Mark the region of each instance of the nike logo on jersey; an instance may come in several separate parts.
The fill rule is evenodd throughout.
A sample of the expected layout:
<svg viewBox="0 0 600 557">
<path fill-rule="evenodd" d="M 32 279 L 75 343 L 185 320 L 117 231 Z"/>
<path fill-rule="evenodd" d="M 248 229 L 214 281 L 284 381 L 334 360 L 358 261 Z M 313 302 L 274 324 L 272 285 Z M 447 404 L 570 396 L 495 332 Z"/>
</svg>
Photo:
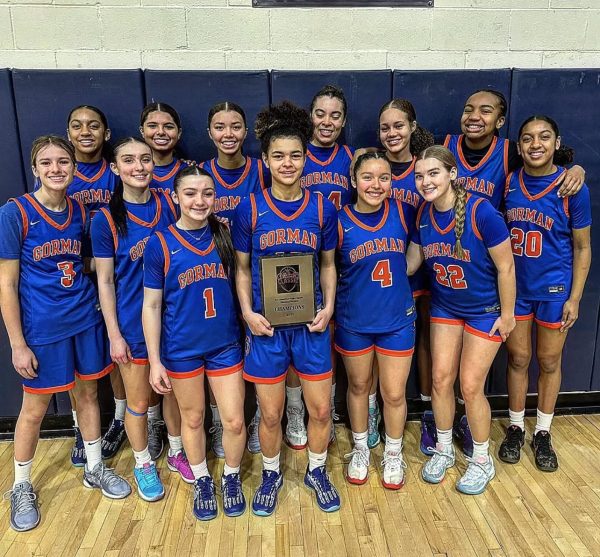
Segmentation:
<svg viewBox="0 0 600 557">
<path fill-rule="evenodd" d="M 171 255 L 173 255 L 181 251 L 182 248 L 178 248 L 180 249 L 173 250 L 169 253 L 171 253 Z"/>
<path fill-rule="evenodd" d="M 509 189 L 508 192 L 512 192 L 516 191 L 516 188 L 512 188 L 514 189 Z"/>
<path fill-rule="evenodd" d="M 30 226 L 33 226 L 39 223 L 41 221 L 39 220 L 35 221 L 31 221 L 30 223 Z"/>
<path fill-rule="evenodd" d="M 344 228 L 344 232 L 348 232 L 354 228 L 355 227 L 352 227 L 348 228 Z"/>
<path fill-rule="evenodd" d="M 259 218 L 260 217 L 268 213 L 270 211 L 269 210 L 262 212 L 258 213 Z"/>
<path fill-rule="evenodd" d="M 420 230 L 422 228 L 424 228 L 428 226 L 428 224 L 427 224 L 423 225 L 419 225 Z"/>
</svg>

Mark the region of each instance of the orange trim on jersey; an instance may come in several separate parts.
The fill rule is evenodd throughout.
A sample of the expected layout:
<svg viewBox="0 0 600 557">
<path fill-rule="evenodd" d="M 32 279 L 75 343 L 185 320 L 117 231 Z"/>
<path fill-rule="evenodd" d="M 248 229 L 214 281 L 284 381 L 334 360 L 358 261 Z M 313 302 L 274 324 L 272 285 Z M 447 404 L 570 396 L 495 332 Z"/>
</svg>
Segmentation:
<svg viewBox="0 0 600 557">
<path fill-rule="evenodd" d="M 468 325 L 465 325 L 464 330 L 468 333 L 481 338 L 494 342 L 502 342 L 502 337 L 495 335 L 491 336 L 487 333 L 474 328 Z"/>
<path fill-rule="evenodd" d="M 515 315 L 515 320 L 518 321 L 528 321 L 533 319 L 534 318 L 534 314 L 532 313 L 526 315 L 520 316 Z"/>
<path fill-rule="evenodd" d="M 262 190 L 266 188 L 264 177 L 263 163 L 261 159 L 257 159 L 257 167 L 259 179 L 259 182 Z"/>
<path fill-rule="evenodd" d="M 402 224 L 403 228 L 408 235 L 408 229 L 404 215 L 403 210 L 402 202 L 398 199 L 396 199 L 397 206 L 398 208 L 399 214 Z"/>
<path fill-rule="evenodd" d="M 78 379 L 86 381 L 96 380 L 101 378 L 107 375 L 112 372 L 115 367 L 115 364 L 111 362 L 109 365 L 99 372 L 94 374 L 81 374 L 75 370 L 75 375 Z"/>
<path fill-rule="evenodd" d="M 171 370 L 166 370 L 167 375 L 172 378 L 180 379 L 184 379 L 193 378 L 199 376 L 203 374 L 205 370 L 204 366 L 195 369 L 188 372 L 175 372 Z"/>
<path fill-rule="evenodd" d="M 380 221 L 377 225 L 373 227 L 366 225 L 359 220 L 352 212 L 349 205 L 344 207 L 344 210 L 351 220 L 358 226 L 363 229 L 371 232 L 375 232 L 382 228 L 385 223 L 386 223 L 389 212 L 389 203 L 387 199 L 384 199 L 383 204 L 384 208 L 384 212 Z"/>
<path fill-rule="evenodd" d="M 82 220 L 84 228 L 85 230 L 85 226 L 87 219 L 87 215 L 84 204 L 80 201 L 76 199 L 74 200 L 79 206 L 81 212 Z"/>
<path fill-rule="evenodd" d="M 417 212 L 416 218 L 415 220 L 417 225 L 420 225 L 421 217 L 423 212 L 426 205 L 426 203 L 422 203 L 419 208 Z"/>
<path fill-rule="evenodd" d="M 178 241 L 185 247 L 191 251 L 201 256 L 205 256 L 209 254 L 213 249 L 215 245 L 213 239 L 206 250 L 200 250 L 192 245 L 182 236 L 174 225 L 170 225 L 168 228 Z M 211 226 L 207 224 L 206 226 Z"/>
<path fill-rule="evenodd" d="M 403 179 L 408 176 L 411 172 L 413 172 L 416 162 L 416 157 L 413 157 L 410 165 L 409 166 L 401 175 L 397 176 L 392 174 L 392 180 L 399 180 Z"/>
<path fill-rule="evenodd" d="M 22 235 L 23 241 L 27 237 L 29 224 L 27 214 L 25 210 L 20 201 L 14 198 L 8 200 L 14 202 L 17 206 L 21 215 L 23 228 Z"/>
<path fill-rule="evenodd" d="M 142 366 L 148 365 L 149 363 L 149 359 L 147 358 L 133 358 L 129 361 L 131 361 L 131 363 Z"/>
<path fill-rule="evenodd" d="M 458 139 L 457 146 L 457 152 L 462 165 L 470 171 L 474 171 L 479 169 L 486 163 L 493 153 L 497 143 L 499 137 L 494 136 L 486 154 L 485 155 L 476 166 L 471 166 L 467 161 L 463 154 L 462 147 L 462 142 L 464 138 L 464 135 L 460 135 Z"/>
<path fill-rule="evenodd" d="M 434 206 L 432 202 L 429 207 L 429 212 L 432 223 L 437 232 L 443 235 L 447 234 L 449 232 L 454 228 L 455 224 L 455 218 L 453 218 L 446 228 L 442 230 L 438 225 L 435 219 L 433 211 Z"/>
<path fill-rule="evenodd" d="M 100 208 L 100 210 L 105 216 L 110 227 L 113 238 L 114 247 L 116 252 L 118 245 L 118 236 L 116 228 L 114 221 L 110 212 L 107 208 Z"/>
<path fill-rule="evenodd" d="M 75 381 L 70 383 L 62 386 L 55 387 L 39 388 L 35 388 L 23 385 L 23 390 L 28 393 L 33 394 L 51 394 L 55 393 L 68 391 L 73 389 L 75 385 Z"/>
<path fill-rule="evenodd" d="M 523 193 L 528 200 L 532 201 L 536 201 L 544 196 L 557 186 L 559 182 L 563 180 L 567 170 L 563 170 L 551 184 L 541 192 L 533 196 L 528 192 L 524 183 L 523 176 L 524 170 L 522 167 L 518 176 L 519 180 L 519 184 Z"/>
<path fill-rule="evenodd" d="M 342 349 L 339 345 L 335 344 L 334 346 L 336 351 L 343 355 L 343 356 L 354 357 L 365 355 L 371 352 L 375 349 L 375 345 L 362 349 L 353 351 L 349 350 Z"/>
<path fill-rule="evenodd" d="M 310 195 L 308 190 L 304 190 L 304 198 L 303 202 L 293 215 L 289 216 L 289 217 L 282 213 L 275 205 L 271 198 L 268 190 L 264 190 L 264 196 L 267 203 L 273 212 L 280 218 L 288 222 L 295 220 L 305 209 L 308 204 L 309 199 Z"/>
<path fill-rule="evenodd" d="M 69 197 L 65 197 L 67 205 L 68 211 L 68 216 L 65 222 L 61 225 L 55 222 L 45 211 L 42 207 L 37 201 L 31 194 L 28 193 L 23 196 L 31 203 L 34 208 L 46 222 L 56 229 L 61 231 L 66 229 L 71 223 L 73 211 L 73 206 L 72 201 Z"/>
<path fill-rule="evenodd" d="M 414 348 L 406 350 L 393 350 L 379 347 L 375 345 L 375 352 L 383 355 L 397 357 L 408 357 L 414 355 Z"/>
<path fill-rule="evenodd" d="M 432 293 L 429 290 L 425 289 L 420 289 L 422 290 L 417 290 L 412 292 L 412 295 L 413 299 L 423 296 L 428 296 Z"/>
<path fill-rule="evenodd" d="M 504 139 L 503 158 L 503 163 L 504 171 L 505 175 L 508 175 L 509 171 L 509 165 L 508 167 L 509 157 L 509 147 L 510 143 L 509 140 Z"/>
<path fill-rule="evenodd" d="M 321 161 L 312 154 L 308 148 L 307 150 L 307 157 L 312 161 L 320 166 L 327 166 L 332 163 L 336 156 L 339 150 L 339 146 L 336 142 L 333 151 L 329 158 L 325 161 Z"/>
<path fill-rule="evenodd" d="M 163 182 L 167 181 L 173 177 L 179 170 L 182 164 L 180 160 L 178 160 L 173 168 L 169 173 L 162 177 L 158 176 L 157 175 L 153 173 L 153 179 L 159 182 Z"/>
<path fill-rule="evenodd" d="M 434 323 L 450 325 L 457 326 L 464 326 L 464 321 L 459 319 L 444 318 L 440 317 L 435 317 L 431 316 L 430 319 L 430 323 Z"/>
<path fill-rule="evenodd" d="M 552 329 L 560 329 L 562 323 L 558 322 L 552 323 L 543 321 L 536 318 L 534 319 L 536 323 L 537 324 L 545 328 Z"/>
<path fill-rule="evenodd" d="M 343 227 L 341 223 L 338 218 L 338 249 L 341 249 L 343 242 L 343 237 L 344 233 L 343 231 Z"/>
<path fill-rule="evenodd" d="M 83 174 L 76 170 L 74 175 L 83 181 L 87 183 L 93 183 L 100 179 L 108 167 L 107 161 L 104 158 L 101 167 L 95 175 L 89 178 L 83 175 Z"/>
<path fill-rule="evenodd" d="M 221 176 L 218 171 L 215 161 L 215 159 L 211 159 L 210 164 L 211 169 L 214 175 L 217 180 L 224 188 L 229 189 L 234 189 L 241 185 L 247 177 L 250 171 L 251 165 L 251 158 L 246 156 L 246 161 L 244 169 L 241 176 L 237 180 L 231 184 L 227 183 Z"/>
<path fill-rule="evenodd" d="M 152 221 L 148 222 L 144 221 L 133 214 L 129 211 L 127 211 L 127 216 L 135 223 L 141 226 L 149 228 L 153 228 L 159 222 L 162 211 L 162 206 L 157 192 L 153 190 L 149 190 L 154 199 L 156 203 L 156 213 Z"/>
<path fill-rule="evenodd" d="M 163 195 L 167 203 L 173 214 L 174 218 L 177 218 L 177 211 L 174 204 L 172 199 L 171 196 L 164 192 L 163 191 Z"/>
<path fill-rule="evenodd" d="M 570 218 L 570 216 L 569 201 L 570 197 L 567 197 L 563 198 L 563 209 L 567 218 Z"/>
<path fill-rule="evenodd" d="M 452 134 L 447 134 L 444 140 L 443 144 L 444 148 L 445 146 L 447 149 L 450 142 L 452 136 L 450 135 Z"/>
<path fill-rule="evenodd" d="M 170 267 L 170 256 L 168 248 L 164 237 L 161 232 L 156 232 L 156 236 L 158 237 L 163 253 L 164 257 L 163 272 L 166 277 Z"/>
<path fill-rule="evenodd" d="M 224 376 L 231 375 L 240 371 L 243 369 L 243 361 L 240 362 L 232 366 L 227 367 L 216 370 L 205 370 L 206 375 L 209 377 L 219 377 Z"/>
<path fill-rule="evenodd" d="M 319 227 L 321 230 L 323 227 L 323 197 L 322 195 L 317 198 L 318 211 Z"/>
<path fill-rule="evenodd" d="M 472 228 L 476 236 L 479 240 L 483 240 L 480 232 L 477 226 L 476 221 L 476 210 L 479 204 L 485 200 L 483 198 L 479 198 L 474 202 L 471 213 L 471 222 Z"/>
<path fill-rule="evenodd" d="M 349 146 L 345 145 L 343 145 L 343 147 L 351 160 L 352 160 L 354 156 Z"/>
<path fill-rule="evenodd" d="M 296 369 L 296 372 L 299 377 L 311 381 L 319 381 L 327 379 L 332 377 L 333 373 L 332 369 L 324 373 L 318 374 L 306 374 L 301 372 Z"/>
<path fill-rule="evenodd" d="M 255 229 L 257 222 L 257 211 L 255 195 L 252 192 L 249 197 L 250 202 L 251 206 L 251 229 L 253 233 Z"/>
<path fill-rule="evenodd" d="M 247 381 L 252 383 L 265 384 L 274 384 L 279 383 L 285 380 L 287 373 L 287 369 L 283 374 L 274 378 L 270 378 L 258 377 L 250 375 L 245 371 L 243 373 L 243 378 Z"/>
<path fill-rule="evenodd" d="M 510 186 L 510 183 L 514 174 L 514 172 L 510 172 L 512 173 L 508 174 L 505 183 L 504 192 L 504 196 L 505 200 L 507 198 Z"/>
</svg>

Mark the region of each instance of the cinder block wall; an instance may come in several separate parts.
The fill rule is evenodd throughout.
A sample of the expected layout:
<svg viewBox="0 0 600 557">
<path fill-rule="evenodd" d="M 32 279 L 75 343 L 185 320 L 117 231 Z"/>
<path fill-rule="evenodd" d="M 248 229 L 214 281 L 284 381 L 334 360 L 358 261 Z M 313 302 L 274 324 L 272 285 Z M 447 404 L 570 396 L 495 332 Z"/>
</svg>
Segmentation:
<svg viewBox="0 0 600 557">
<path fill-rule="evenodd" d="M 430 69 L 518 67 L 528 68 L 575 67 L 598 67 L 600 58 L 600 0 L 436 0 L 434 9 L 397 8 L 283 9 L 253 8 L 248 0 L 0 0 L 0 67 L 37 68 L 265 69 Z"/>
</svg>

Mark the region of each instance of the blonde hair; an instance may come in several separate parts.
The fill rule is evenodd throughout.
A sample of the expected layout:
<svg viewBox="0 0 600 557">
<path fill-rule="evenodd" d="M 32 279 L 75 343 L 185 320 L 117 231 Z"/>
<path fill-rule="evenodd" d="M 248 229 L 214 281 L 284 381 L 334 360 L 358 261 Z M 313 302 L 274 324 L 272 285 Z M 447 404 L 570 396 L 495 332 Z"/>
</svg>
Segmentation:
<svg viewBox="0 0 600 557">
<path fill-rule="evenodd" d="M 75 150 L 71 143 L 62 137 L 57 135 L 45 135 L 37 138 L 33 141 L 31 151 L 30 159 L 32 167 L 35 167 L 37 157 L 41 150 L 49 146 L 55 146 L 64 150 L 68 155 L 74 165 L 76 165 Z"/>
</svg>

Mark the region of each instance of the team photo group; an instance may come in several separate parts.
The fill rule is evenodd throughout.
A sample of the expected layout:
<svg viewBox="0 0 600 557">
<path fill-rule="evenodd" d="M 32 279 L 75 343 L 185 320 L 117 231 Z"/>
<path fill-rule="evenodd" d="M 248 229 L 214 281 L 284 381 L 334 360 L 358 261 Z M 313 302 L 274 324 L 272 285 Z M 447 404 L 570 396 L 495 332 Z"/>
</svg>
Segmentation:
<svg viewBox="0 0 600 557">
<path fill-rule="evenodd" d="M 347 409 L 353 445 L 344 470 L 346 482 L 362 485 L 375 473 L 386 490 L 401 490 L 406 478 L 405 450 L 421 450 L 428 458 L 418 473 L 422 481 L 438 485 L 455 462 L 455 436 L 466 459 L 455 489 L 468 496 L 483 493 L 499 467 L 519 462 L 525 441 L 531 442 L 536 468 L 549 473 L 560 467 L 550 432 L 561 381 L 561 356 L 569 329 L 575 324 L 591 261 L 591 207 L 584 169 L 577 165 L 574 151 L 561 143 L 559 123 L 541 113 L 523 120 L 513 141 L 499 137 L 509 108 L 503 94 L 490 88 L 472 92 L 457 115 L 462 134 L 437 137 L 422 127 L 409 99 L 393 99 L 383 105 L 374 123 L 381 144 L 349 146 L 339 143 L 349 109 L 342 89 L 325 84 L 306 109 L 286 101 L 263 109 L 254 122 L 247 121 L 241 98 L 213 105 L 207 116 L 207 132 L 215 147 L 214 159 L 195 162 L 184 158 L 177 147 L 185 126 L 174 107 L 161 102 L 146 105 L 130 137 L 111 138 L 110 116 L 97 107 L 81 104 L 65 115 L 66 133 L 37 137 L 30 149 L 35 188 L 0 207 L 0 308 L 11 346 L 13 366 L 23 381 L 23 400 L 14 435 L 14 482 L 10 493 L 10 526 L 17 531 L 32 530 L 41 520 L 31 475 L 42 422 L 54 393 L 69 391 L 76 433 L 70 461 L 82 469 L 83 484 L 114 500 L 129 497 L 133 486 L 144 501 L 158 501 L 166 495 L 157 460 L 166 449 L 166 467 L 193 486 L 193 514 L 199 521 L 251 512 L 264 517 L 274 513 L 286 473 L 280 462 L 282 443 L 309 454 L 304 483 L 323 512 L 336 512 L 344 502 L 327 472 L 327 449 L 335 440 L 336 372 L 347 375 Z M 502 342 L 507 346 L 509 425 L 495 455 L 490 452 L 491 410 L 483 387 Z M 415 358 L 423 408 L 420 445 L 404 448 L 403 437 L 407 415 L 406 384 Z M 248 503 L 244 495 L 242 459 L 245 451 L 262 454 L 262 478 Z M 525 433 L 525 408 L 533 352 L 539 365 L 536 429 Z M 102 437 L 97 383 L 109 374 L 116 412 Z M 125 479 L 107 465 L 128 438 L 135 464 Z M 206 460 L 208 450 L 224 460 L 222 477 L 213 479 Z M 246 156 L 243 143 L 250 132 L 260 141 L 262 158 Z M 256 413 L 246 425 L 244 407 L 249 398 Z M 382 442 L 382 459 L 374 462 L 370 451 Z M 334 366 L 338 353 L 345 369 Z M 208 441 L 204 422 L 212 424 Z"/>
</svg>

